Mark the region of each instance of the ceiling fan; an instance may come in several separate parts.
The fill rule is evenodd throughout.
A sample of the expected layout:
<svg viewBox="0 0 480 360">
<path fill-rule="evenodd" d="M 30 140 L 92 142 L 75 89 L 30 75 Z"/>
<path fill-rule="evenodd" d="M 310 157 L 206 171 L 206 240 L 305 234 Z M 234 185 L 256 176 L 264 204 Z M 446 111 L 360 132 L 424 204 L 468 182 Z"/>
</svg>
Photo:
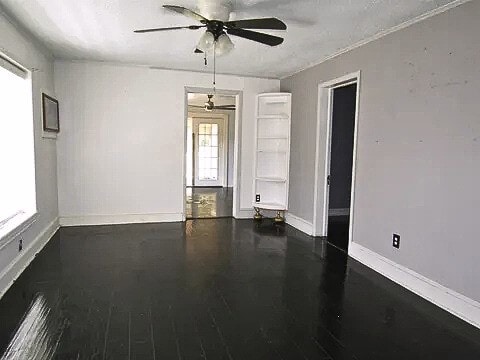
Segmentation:
<svg viewBox="0 0 480 360">
<path fill-rule="evenodd" d="M 286 24 L 277 18 L 270 18 L 252 19 L 229 21 L 211 20 L 191 10 L 184 7 L 173 5 L 162 5 L 167 10 L 182 14 L 201 23 L 200 25 L 181 26 L 135 30 L 134 33 L 143 33 L 174 30 L 184 29 L 197 30 L 201 28 L 206 28 L 205 32 L 202 36 L 195 50 L 195 53 L 205 53 L 213 50 L 216 55 L 222 55 L 227 53 L 232 50 L 234 46 L 228 35 L 236 36 L 271 46 L 276 46 L 281 44 L 285 40 L 280 37 L 255 31 L 247 30 L 248 29 L 281 30 L 287 30 Z"/>
<path fill-rule="evenodd" d="M 208 96 L 207 94 L 208 100 L 209 101 L 205 102 L 204 106 L 192 105 L 190 105 L 191 107 L 200 108 L 204 109 L 205 111 L 210 112 L 214 110 L 235 110 L 237 106 L 233 105 L 222 105 L 216 106 L 212 100 L 214 95 L 210 94 Z"/>
</svg>

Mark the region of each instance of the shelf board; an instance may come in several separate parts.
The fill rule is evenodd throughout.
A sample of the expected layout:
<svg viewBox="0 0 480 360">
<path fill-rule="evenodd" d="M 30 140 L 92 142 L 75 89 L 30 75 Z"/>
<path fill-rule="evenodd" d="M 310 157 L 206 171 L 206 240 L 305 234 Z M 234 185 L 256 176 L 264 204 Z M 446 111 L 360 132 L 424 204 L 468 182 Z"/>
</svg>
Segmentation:
<svg viewBox="0 0 480 360">
<path fill-rule="evenodd" d="M 274 177 L 256 177 L 256 180 L 260 181 L 271 182 L 285 182 L 288 181 L 284 178 Z"/>
<path fill-rule="evenodd" d="M 279 140 L 286 140 L 289 138 L 285 136 L 285 137 L 268 136 L 260 136 L 262 137 L 258 137 L 257 139 L 262 140 L 270 139 Z"/>
<path fill-rule="evenodd" d="M 266 93 L 260 94 L 259 93 L 258 98 L 265 100 L 276 99 L 285 99 L 287 102 L 291 97 L 291 93 L 285 92 L 278 92 L 274 93 Z"/>
<path fill-rule="evenodd" d="M 288 152 L 285 150 L 257 150 L 258 153 L 283 153 L 281 154 Z"/>
<path fill-rule="evenodd" d="M 285 120 L 289 119 L 289 116 L 285 114 L 269 114 L 265 115 L 257 115 L 257 118 L 260 119 L 272 119 L 281 120 Z"/>
<path fill-rule="evenodd" d="M 280 97 L 276 98 L 273 97 L 269 99 L 270 98 L 265 97 L 264 99 L 264 103 L 267 104 L 273 104 L 288 103 L 289 101 L 289 99 L 281 99 Z"/>
<path fill-rule="evenodd" d="M 275 203 L 262 202 L 260 203 L 254 203 L 254 205 L 252 206 L 263 209 L 282 210 L 286 210 L 286 206 L 285 204 Z"/>
</svg>

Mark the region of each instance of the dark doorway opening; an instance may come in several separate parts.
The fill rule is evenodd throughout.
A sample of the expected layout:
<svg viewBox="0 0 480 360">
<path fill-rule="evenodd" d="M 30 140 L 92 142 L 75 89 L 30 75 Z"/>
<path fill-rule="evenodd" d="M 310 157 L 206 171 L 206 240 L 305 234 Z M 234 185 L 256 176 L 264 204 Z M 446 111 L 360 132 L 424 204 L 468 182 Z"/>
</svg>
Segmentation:
<svg viewBox="0 0 480 360">
<path fill-rule="evenodd" d="M 333 94 L 331 134 L 330 170 L 328 180 L 329 185 L 328 228 L 328 241 L 339 248 L 346 251 L 348 250 L 349 236 L 349 225 L 352 183 L 353 154 L 354 150 L 355 122 L 357 90 L 357 83 L 339 87 L 333 89 Z"/>
</svg>

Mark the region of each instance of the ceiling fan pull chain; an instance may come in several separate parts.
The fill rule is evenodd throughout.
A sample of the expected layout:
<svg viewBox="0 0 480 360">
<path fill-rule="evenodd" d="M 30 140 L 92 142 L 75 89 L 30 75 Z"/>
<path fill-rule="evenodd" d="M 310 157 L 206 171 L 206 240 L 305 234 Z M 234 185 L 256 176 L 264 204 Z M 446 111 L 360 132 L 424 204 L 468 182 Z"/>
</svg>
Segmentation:
<svg viewBox="0 0 480 360">
<path fill-rule="evenodd" d="M 213 92 L 215 95 L 216 91 L 216 40 L 213 44 L 213 60 L 214 64 L 213 69 Z"/>
</svg>

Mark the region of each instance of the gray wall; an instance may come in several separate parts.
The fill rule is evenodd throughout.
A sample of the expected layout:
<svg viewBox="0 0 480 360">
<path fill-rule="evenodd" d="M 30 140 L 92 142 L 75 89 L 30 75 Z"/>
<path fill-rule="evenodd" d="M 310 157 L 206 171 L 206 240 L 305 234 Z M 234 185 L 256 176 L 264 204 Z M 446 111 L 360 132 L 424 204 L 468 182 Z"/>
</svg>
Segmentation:
<svg viewBox="0 0 480 360">
<path fill-rule="evenodd" d="M 472 1 L 375 41 L 299 73 L 280 82 L 282 90 L 293 92 L 292 135 L 290 181 L 290 212 L 308 221 L 313 219 L 313 194 L 318 84 L 358 70 L 362 71 L 360 95 L 355 217 L 353 236 L 354 241 L 390 259 L 475 300 L 480 300 L 480 264 L 478 257 L 480 246 L 477 223 L 480 204 L 480 110 L 479 102 L 480 86 L 480 49 L 478 37 L 480 33 L 480 1 Z M 392 232 L 398 232 L 402 237 L 400 250 L 393 249 L 391 244 Z"/>
</svg>

